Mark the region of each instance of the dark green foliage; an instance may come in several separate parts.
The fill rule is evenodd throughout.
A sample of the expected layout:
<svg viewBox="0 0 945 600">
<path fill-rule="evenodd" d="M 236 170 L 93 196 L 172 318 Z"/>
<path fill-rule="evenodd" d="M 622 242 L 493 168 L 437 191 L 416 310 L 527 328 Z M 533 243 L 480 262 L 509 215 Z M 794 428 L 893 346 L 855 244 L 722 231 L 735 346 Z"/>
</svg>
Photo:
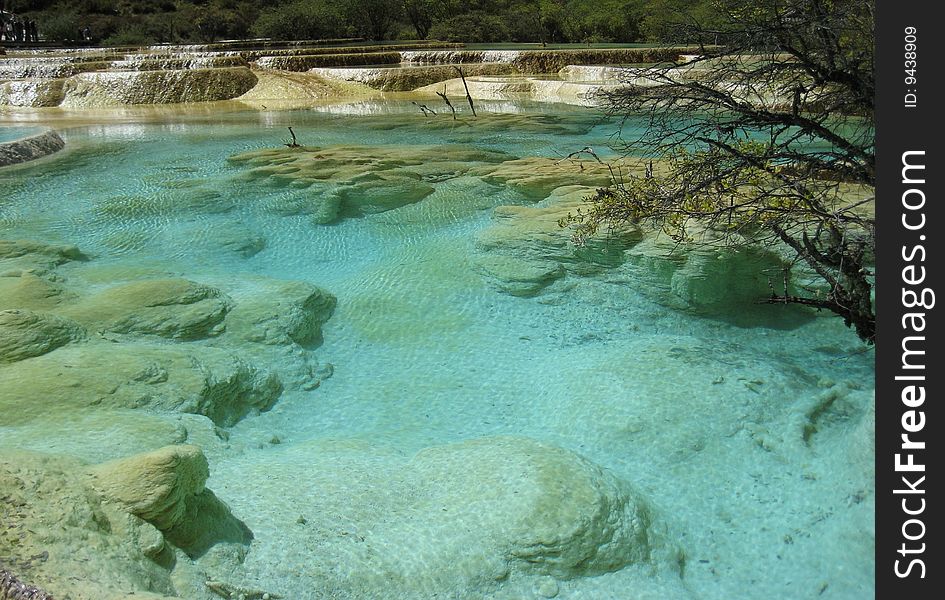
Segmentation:
<svg viewBox="0 0 945 600">
<path fill-rule="evenodd" d="M 670 41 L 681 39 L 672 23 L 678 15 L 673 4 L 708 7 L 708 0 L 693 2 L 689 0 L 344 0 L 276 0 L 262 3 L 243 0 L 22 0 L 14 3 L 14 10 L 38 21 L 42 38 L 61 41 L 75 40 L 78 31 L 88 25 L 96 43 L 202 42 L 256 36 L 277 39 L 305 39 L 359 37 L 377 40 L 399 38 L 483 42 L 585 43 L 641 41 L 645 37 Z"/>
<path fill-rule="evenodd" d="M 454 42 L 502 42 L 510 39 L 508 28 L 502 18 L 479 11 L 458 15 L 438 22 L 431 27 L 429 32 L 430 38 Z"/>
</svg>

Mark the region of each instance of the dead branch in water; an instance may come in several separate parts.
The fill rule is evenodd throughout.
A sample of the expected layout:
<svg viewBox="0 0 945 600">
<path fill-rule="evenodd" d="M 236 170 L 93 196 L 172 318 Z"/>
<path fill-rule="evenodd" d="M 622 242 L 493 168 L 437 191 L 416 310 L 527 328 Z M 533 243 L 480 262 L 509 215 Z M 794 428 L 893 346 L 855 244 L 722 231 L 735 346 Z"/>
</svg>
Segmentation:
<svg viewBox="0 0 945 600">
<path fill-rule="evenodd" d="M 458 72 L 461 78 L 466 94 L 466 98 L 471 110 L 474 117 L 477 116 L 472 97 L 471 97 L 465 77 L 462 68 L 457 66 L 453 66 Z"/>
<path fill-rule="evenodd" d="M 456 120 L 456 113 L 455 109 L 449 100 L 445 93 L 446 88 L 444 85 L 444 92 L 435 92 L 438 96 L 442 98 L 451 111 L 454 120 Z"/>
<path fill-rule="evenodd" d="M 438 114 L 435 111 L 424 104 L 419 104 L 413 100 L 411 103 L 419 108 L 425 116 L 428 116 L 428 112 L 435 116 Z"/>
<path fill-rule="evenodd" d="M 604 164 L 599 157 L 591 147 L 586 147 L 581 150 L 573 152 L 555 163 L 555 164 L 559 164 L 576 156 L 580 154 L 587 154 L 592 156 L 596 159 L 599 164 Z"/>
<path fill-rule="evenodd" d="M 297 143 L 297 139 L 292 127 L 288 127 L 292 139 L 291 143 L 285 143 L 284 145 L 290 148 L 298 148 L 303 147 Z"/>
</svg>

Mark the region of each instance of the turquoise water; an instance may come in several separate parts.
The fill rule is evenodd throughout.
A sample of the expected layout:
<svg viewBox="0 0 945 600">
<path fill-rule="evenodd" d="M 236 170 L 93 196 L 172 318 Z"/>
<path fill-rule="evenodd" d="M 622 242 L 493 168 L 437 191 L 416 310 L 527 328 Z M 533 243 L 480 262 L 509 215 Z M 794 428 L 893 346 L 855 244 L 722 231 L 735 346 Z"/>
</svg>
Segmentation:
<svg viewBox="0 0 945 600">
<path fill-rule="evenodd" d="M 466 176 L 435 181 L 431 196 L 394 210 L 316 226 L 307 215 L 277 214 L 268 208 L 300 190 L 242 178 L 246 167 L 227 163 L 229 155 L 281 145 L 291 124 L 302 143 L 324 147 L 353 144 L 370 147 L 458 144 L 520 156 L 560 157 L 589 145 L 606 159 L 615 124 L 580 109 L 531 105 L 513 106 L 519 115 L 492 127 L 488 115 L 476 126 L 432 127 L 410 105 L 391 103 L 284 113 L 235 113 L 179 119 L 172 123 L 106 124 L 62 130 L 68 149 L 44 164 L 1 173 L 0 225 L 4 238 L 22 237 L 78 245 L 99 268 L 173 274 L 208 283 L 258 275 L 311 282 L 335 294 L 339 303 L 314 353 L 335 372 L 316 390 L 288 389 L 273 410 L 244 419 L 229 432 L 230 450 L 212 455 L 210 487 L 251 527 L 256 539 L 244 565 L 246 577 L 290 597 L 306 598 L 326 574 L 299 565 L 335 560 L 334 546 L 320 546 L 296 531 L 296 504 L 311 494 L 301 482 L 308 465 L 323 464 L 326 445 L 340 439 L 375 456 L 411 456 L 424 448 L 492 435 L 523 435 L 577 452 L 634 484 L 652 503 L 682 554 L 679 585 L 629 592 L 641 574 L 627 570 L 558 582 L 560 598 L 862 598 L 872 593 L 871 478 L 871 452 L 855 437 L 868 416 L 872 393 L 872 357 L 836 317 L 750 305 L 712 316 L 669 307 L 648 291 L 639 265 L 627 264 L 583 277 L 574 275 L 534 298 L 503 294 L 477 269 L 477 236 L 494 225 L 493 208 L 534 203 L 519 191 Z M 842 409 L 821 422 L 815 437 L 803 435 L 805 414 L 824 390 L 840 390 Z M 265 240 L 264 249 L 249 257 L 218 245 L 215 235 L 236 225 L 243 236 Z M 199 209 L 180 208 L 184 199 L 209 198 Z M 138 206 L 132 218 L 103 206 Z M 421 540 L 436 545 L 436 531 Z"/>
<path fill-rule="evenodd" d="M 43 129 L 38 127 L 0 126 L 0 143 L 8 142 L 39 133 Z"/>
</svg>

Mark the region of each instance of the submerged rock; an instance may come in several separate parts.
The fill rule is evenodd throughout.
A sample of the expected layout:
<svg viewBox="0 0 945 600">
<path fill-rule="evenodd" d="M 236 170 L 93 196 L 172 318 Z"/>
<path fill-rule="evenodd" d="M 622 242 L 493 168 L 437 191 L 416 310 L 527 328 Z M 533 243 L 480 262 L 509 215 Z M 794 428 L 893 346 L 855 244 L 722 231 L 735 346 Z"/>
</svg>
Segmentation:
<svg viewBox="0 0 945 600">
<path fill-rule="evenodd" d="M 321 341 L 321 327 L 331 316 L 336 304 L 335 296 L 306 282 L 269 279 L 255 279 L 243 282 L 252 285 L 252 289 L 244 291 L 236 306 L 227 316 L 227 335 L 234 335 L 246 341 L 269 345 L 297 344 L 307 346 Z"/>
<path fill-rule="evenodd" d="M 235 353 L 212 347 L 191 348 L 164 344 L 114 343 L 100 341 L 83 344 L 70 344 L 43 355 L 0 367 L 0 408 L 9 425 L 36 420 L 45 420 L 67 413 L 92 409 L 136 408 L 165 413 L 194 413 L 206 416 L 222 427 L 232 425 L 251 412 L 268 410 L 282 393 L 282 383 L 268 371 L 251 365 Z"/>
<path fill-rule="evenodd" d="M 56 131 L 49 130 L 36 135 L 0 144 L 0 167 L 3 167 L 33 160 L 54 154 L 67 146 Z"/>
<path fill-rule="evenodd" d="M 60 283 L 38 276 L 31 271 L 24 271 L 15 269 L 0 274 L 0 310 L 16 308 L 29 308 L 39 310 L 46 310 L 51 309 L 73 298 L 74 294 L 67 291 Z"/>
<path fill-rule="evenodd" d="M 580 186 L 586 188 L 585 192 L 590 193 L 594 188 L 609 186 L 613 181 L 613 173 L 611 167 L 615 170 L 637 169 L 642 170 L 642 166 L 624 161 L 617 161 L 609 166 L 598 161 L 588 154 L 580 154 L 572 159 L 558 159 L 543 157 L 531 157 L 509 160 L 497 165 L 481 166 L 470 172 L 491 184 L 509 186 L 533 200 L 539 200 L 549 197 L 554 190 L 571 186 Z"/>
<path fill-rule="evenodd" d="M 639 241 L 641 235 L 632 229 L 622 232 L 602 232 L 579 246 L 572 241 L 570 230 L 559 225 L 559 221 L 577 210 L 592 190 L 581 186 L 568 186 L 557 189 L 545 200 L 534 206 L 500 206 L 493 210 L 493 224 L 479 233 L 476 242 L 477 255 L 475 261 L 477 268 L 501 291 L 518 296 L 534 296 L 569 274 L 581 276 L 593 276 L 620 266 L 626 261 L 625 250 Z M 539 171 L 529 178 L 529 183 L 539 189 L 556 181 Z"/>
<path fill-rule="evenodd" d="M 137 281 L 118 285 L 85 299 L 76 305 L 64 309 L 63 313 L 91 328 L 109 332 L 144 334 L 182 340 L 202 339 L 222 333 L 224 320 L 232 305 L 230 300 L 219 290 L 183 279 L 162 279 Z"/>
<path fill-rule="evenodd" d="M 441 539 L 447 550 L 459 551 L 466 542 L 485 546 L 493 556 L 517 569 L 566 579 L 578 576 L 592 576 L 649 560 L 652 550 L 648 533 L 652 518 L 646 504 L 629 486 L 598 466 L 571 452 L 525 438 L 501 437 L 476 440 L 423 450 L 405 467 L 425 482 L 422 493 L 410 510 L 439 522 L 456 537 Z"/>
<path fill-rule="evenodd" d="M 240 467 L 248 478 L 267 477 L 269 493 L 279 493 L 279 503 L 303 515 L 278 543 L 259 539 L 261 554 L 247 556 L 247 569 L 275 564 L 306 564 L 306 577 L 298 582 L 298 589 L 320 588 L 328 596 L 359 598 L 393 597 L 418 600 L 438 594 L 453 598 L 487 598 L 503 589 L 501 597 L 515 597 L 552 577 L 558 581 L 607 573 L 632 565 L 647 569 L 663 564 L 665 541 L 648 504 L 632 487 L 606 470 L 567 450 L 522 437 L 492 437 L 427 448 L 407 461 L 342 441 L 292 448 L 286 454 L 268 459 L 265 470 L 257 466 Z M 287 573 L 265 573 L 265 577 L 291 578 Z"/>
<path fill-rule="evenodd" d="M 41 355 L 75 340 L 82 339 L 85 335 L 85 331 L 78 324 L 54 315 L 38 313 L 22 309 L 0 311 L 0 364 L 14 362 L 28 358 Z"/>
<path fill-rule="evenodd" d="M 75 245 L 58 245 L 28 240 L 0 240 L 0 272 L 8 272 L 12 269 L 18 272 L 25 270 L 45 271 L 71 261 L 83 261 L 88 259 Z"/>
<path fill-rule="evenodd" d="M 433 183 L 460 176 L 480 165 L 498 163 L 511 157 L 500 152 L 447 146 L 335 146 L 326 148 L 310 147 L 257 150 L 233 156 L 228 161 L 247 168 L 238 178 L 247 181 L 265 181 L 273 185 L 293 188 L 291 197 L 278 199 L 270 209 L 280 214 L 312 214 L 315 223 L 329 223 L 337 219 L 387 211 L 420 201 L 435 191 Z"/>
</svg>

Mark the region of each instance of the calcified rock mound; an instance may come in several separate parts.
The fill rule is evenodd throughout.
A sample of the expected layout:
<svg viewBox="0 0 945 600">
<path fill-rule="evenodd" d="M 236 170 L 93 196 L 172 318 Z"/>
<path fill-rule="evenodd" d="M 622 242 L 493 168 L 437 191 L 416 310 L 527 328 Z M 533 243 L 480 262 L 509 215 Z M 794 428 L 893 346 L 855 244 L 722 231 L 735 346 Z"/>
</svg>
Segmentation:
<svg viewBox="0 0 945 600">
<path fill-rule="evenodd" d="M 236 50 L 222 51 L 222 55 L 237 55 L 248 61 L 254 62 L 267 57 L 286 57 L 349 54 L 386 54 L 410 50 L 440 48 L 461 47 L 461 44 L 455 44 L 425 41 L 402 44 L 371 45 L 315 47 L 317 46 L 282 48 L 251 48 Z"/>
<path fill-rule="evenodd" d="M 232 304 L 230 300 L 217 289 L 182 279 L 165 279 L 136 281 L 112 287 L 62 311 L 91 329 L 126 334 L 131 333 L 153 335 L 172 339 L 187 340 L 199 339 L 217 335 L 223 331 L 223 321 Z"/>
<path fill-rule="evenodd" d="M 76 323 L 53 315 L 38 313 L 22 309 L 0 310 L 0 364 L 13 362 L 44 354 L 68 343 L 85 337 L 85 330 Z"/>
<path fill-rule="evenodd" d="M 68 79 L 64 87 L 65 97 L 61 105 L 74 108 L 123 105 L 199 102 L 230 99 L 245 93 L 256 84 L 258 78 L 247 68 L 238 68 L 129 72 L 99 72 L 79 74 Z"/>
<path fill-rule="evenodd" d="M 191 556 L 199 556 L 215 544 L 222 541 L 248 545 L 253 535 L 205 485 L 210 472 L 207 460 L 198 446 L 182 445 L 166 447 L 146 453 L 92 467 L 93 487 L 101 492 L 103 496 L 117 503 L 130 513 L 150 523 L 164 535 L 165 539 Z"/>
<path fill-rule="evenodd" d="M 134 268 L 98 266 L 96 261 L 71 265 L 66 278 L 57 268 L 69 262 L 88 261 L 77 248 L 26 241 L 0 241 L 0 412 L 6 415 L 5 425 L 31 427 L 54 418 L 58 422 L 92 410 L 119 416 L 133 408 L 164 417 L 186 413 L 205 416 L 218 426 L 231 426 L 246 416 L 270 409 L 285 389 L 313 389 L 333 373 L 331 365 L 320 365 L 311 351 L 321 343 L 321 329 L 334 310 L 336 300 L 330 293 L 305 282 L 256 277 L 216 281 L 209 285 L 179 278 L 145 278 Z"/>
<path fill-rule="evenodd" d="M 680 244 L 665 235 L 631 227 L 614 230 L 605 228 L 580 247 L 572 243 L 570 228 L 562 228 L 559 223 L 585 206 L 585 199 L 595 190 L 587 185 L 604 172 L 587 167 L 570 179 L 580 181 L 583 176 L 585 185 L 550 188 L 568 177 L 563 167 L 543 159 L 524 159 L 500 164 L 491 174 L 484 168 L 480 175 L 488 181 L 505 183 L 532 197 L 548 196 L 535 206 L 504 206 L 494 209 L 492 225 L 478 233 L 475 266 L 499 290 L 516 296 L 532 296 L 557 289 L 556 284 L 571 275 L 582 277 L 603 275 L 631 286 L 666 306 L 709 314 L 730 312 L 733 306 L 754 307 L 770 294 L 770 284 L 782 270 L 782 259 L 775 252 L 749 248 L 727 248 L 711 242 L 719 237 L 709 229 L 695 235 L 697 243 Z M 642 165 L 625 161 L 614 170 L 641 170 Z"/>
<path fill-rule="evenodd" d="M 193 56 L 173 56 L 155 57 L 144 54 L 137 55 L 127 55 L 118 60 L 111 61 L 107 66 L 109 70 L 130 71 L 179 70 L 247 67 L 248 63 L 241 56 L 219 56 L 215 55 Z"/>
<path fill-rule="evenodd" d="M 706 243 L 680 245 L 665 236 L 650 236 L 628 251 L 627 260 L 640 278 L 640 289 L 660 302 L 674 308 L 689 309 L 712 314 L 731 312 L 733 306 L 754 306 L 771 295 L 771 286 L 779 283 L 785 266 L 780 256 L 771 251 L 749 247 L 728 249 L 713 247 L 711 241 L 715 236 L 710 232 L 705 232 Z"/>
<path fill-rule="evenodd" d="M 84 465 L 75 460 L 17 451 L 0 451 L 0 489 L 3 495 L 0 514 L 4 526 L 0 533 L 0 554 L 13 572 L 57 598 L 73 598 L 77 600 L 124 600 L 130 592 L 142 591 L 142 597 L 154 599 L 176 596 L 169 571 L 154 561 L 169 558 L 163 537 L 155 527 L 108 501 L 88 486 Z"/>
<path fill-rule="evenodd" d="M 301 513 L 300 526 L 289 531 L 278 547 L 262 539 L 262 551 L 280 556 L 286 565 L 305 564 L 306 578 L 299 582 L 300 589 L 320 589 L 328 598 L 429 598 L 436 594 L 452 598 L 490 597 L 501 589 L 511 598 L 547 578 L 561 581 L 611 572 L 630 565 L 651 568 L 662 561 L 664 546 L 648 503 L 623 480 L 574 453 L 526 438 L 494 437 L 429 448 L 406 460 L 340 442 L 292 449 L 287 455 L 267 461 L 268 491 L 285 490 L 278 500 L 288 510 Z M 254 480 L 259 466 L 240 466 Z M 264 578 L 291 580 L 282 573 L 264 573 Z M 254 566 L 251 554 L 246 563 L 251 572 Z M 342 523 L 333 515 L 344 515 Z"/>
<path fill-rule="evenodd" d="M 65 144 L 61 137 L 55 131 L 49 130 L 40 134 L 0 144 L 0 167 L 25 162 L 50 155 L 64 148 Z"/>
<path fill-rule="evenodd" d="M 420 201 L 435 191 L 434 183 L 463 175 L 478 165 L 501 162 L 509 157 L 503 153 L 462 147 L 426 146 L 337 146 L 327 148 L 307 147 L 258 150 L 230 157 L 230 163 L 248 167 L 238 178 L 245 181 L 264 181 L 276 186 L 286 186 L 299 192 L 281 200 L 270 209 L 282 214 L 310 214 L 315 223 L 329 223 L 340 218 L 382 212 Z"/>
<path fill-rule="evenodd" d="M 181 596 L 177 587 L 197 587 L 186 574 L 171 573 L 175 568 L 175 545 L 196 555 L 218 545 L 246 546 L 252 535 L 204 485 L 207 476 L 206 461 L 198 448 L 191 446 L 176 446 L 91 468 L 74 459 L 10 450 L 0 451 L 0 489 L 3 493 L 0 514 L 4 527 L 0 533 L 0 553 L 6 568 L 57 598 L 81 600 L 123 600 L 130 597 L 155 600 Z"/>
<path fill-rule="evenodd" d="M 54 308 L 59 305 L 74 298 L 60 283 L 43 278 L 28 270 L 13 270 L 0 274 L 0 310 L 13 308 L 30 307 L 37 310 L 45 310 Z"/>
<path fill-rule="evenodd" d="M 295 343 L 304 346 L 315 344 L 321 341 L 321 327 L 331 316 L 336 305 L 336 297 L 323 290 L 305 282 L 268 279 L 255 279 L 243 282 L 252 286 L 251 290 L 244 289 L 245 299 L 241 299 L 234 310 L 227 316 L 227 333 L 246 341 L 268 345 L 286 345 Z"/>
<path fill-rule="evenodd" d="M 259 82 L 250 90 L 235 99 L 256 106 L 262 105 L 271 108 L 292 108 L 310 106 L 313 101 L 334 97 L 346 96 L 353 97 L 370 97 L 377 94 L 368 87 L 354 83 L 330 79 L 311 73 L 299 72 L 265 71 L 255 71 Z"/>
<path fill-rule="evenodd" d="M 400 64 L 400 52 L 374 52 L 372 53 L 352 53 L 322 54 L 287 56 L 266 56 L 255 61 L 256 66 L 260 68 L 287 71 L 306 71 L 310 69 L 321 67 L 342 67 L 360 65 Z"/>
<path fill-rule="evenodd" d="M 326 78 L 362 83 L 374 89 L 385 91 L 408 91 L 452 79 L 458 75 L 456 69 L 449 65 L 432 65 L 424 66 L 385 68 L 312 68 L 313 73 Z M 464 69 L 465 76 L 492 75 L 502 75 L 512 73 L 511 65 L 500 63 L 468 65 Z M 444 106 L 444 110 L 449 110 Z"/>
</svg>

